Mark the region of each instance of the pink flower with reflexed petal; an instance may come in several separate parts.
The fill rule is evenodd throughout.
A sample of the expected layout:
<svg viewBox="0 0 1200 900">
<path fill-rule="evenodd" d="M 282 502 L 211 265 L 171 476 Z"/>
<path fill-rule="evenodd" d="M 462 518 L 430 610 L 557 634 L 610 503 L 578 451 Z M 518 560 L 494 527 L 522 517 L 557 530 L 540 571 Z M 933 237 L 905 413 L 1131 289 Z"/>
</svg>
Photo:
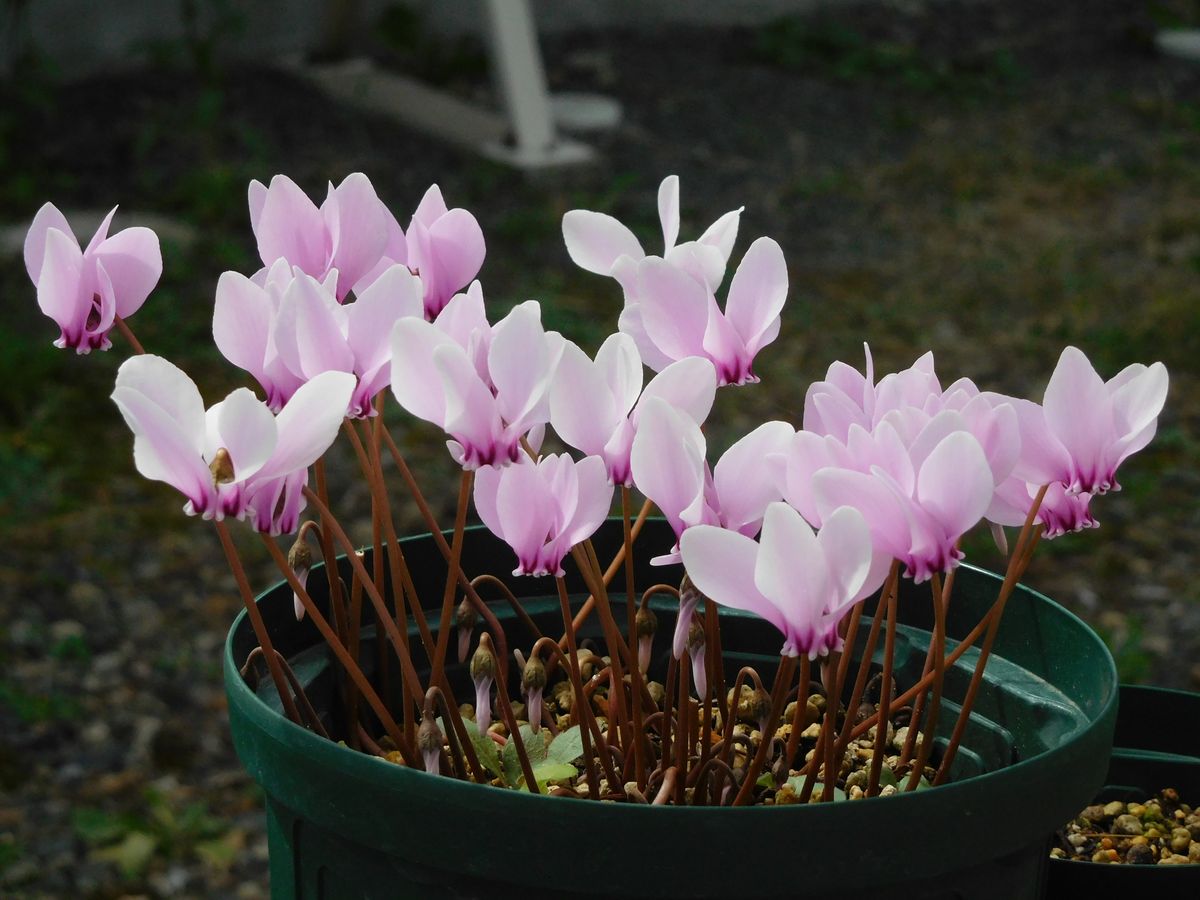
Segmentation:
<svg viewBox="0 0 1200 900">
<path fill-rule="evenodd" d="M 119 369 L 113 398 L 134 435 L 134 464 L 143 476 L 170 484 L 187 497 L 186 513 L 212 519 L 252 514 L 257 529 L 272 532 L 299 517 L 296 503 L 304 472 L 333 443 L 355 384 L 351 374 L 327 371 L 301 387 L 277 417 L 246 388 L 238 389 L 206 411 L 195 383 L 169 361 L 149 354 L 128 359 Z"/>
<path fill-rule="evenodd" d="M 963 557 L 956 543 L 965 532 L 979 522 L 992 503 L 995 487 L 991 466 L 978 440 L 967 430 L 951 430 L 942 437 L 940 421 L 929 428 L 929 442 L 914 441 L 912 448 L 894 440 L 885 445 L 891 456 L 886 465 L 871 465 L 868 473 L 846 468 L 821 468 L 812 476 L 812 495 L 821 521 L 840 506 L 852 506 L 865 515 L 876 549 L 904 563 L 907 574 L 917 582 L 928 580 L 934 572 L 947 571 Z"/>
<path fill-rule="evenodd" d="M 782 422 L 766 422 L 731 446 L 710 472 L 705 461 L 706 443 L 697 423 L 687 414 L 660 397 L 649 398 L 643 407 L 631 451 L 631 470 L 638 489 L 656 504 L 679 538 L 688 528 L 700 524 L 719 525 L 749 535 L 757 533 L 766 506 L 781 497 L 773 472 L 761 462 L 769 455 L 781 452 L 794 433 L 790 425 Z M 678 562 L 678 543 L 670 553 L 652 559 L 652 565 L 663 565 Z"/>
<path fill-rule="evenodd" d="M 1049 539 L 1099 526 L 1090 509 L 1092 495 L 1082 492 L 1071 494 L 1058 481 L 1049 484 L 1034 520 L 1044 527 L 1043 537 Z M 988 514 L 988 519 L 998 525 L 1022 526 L 1040 487 L 1013 476 L 998 487 L 993 505 Z"/>
<path fill-rule="evenodd" d="M 251 223 L 264 266 L 271 268 L 279 258 L 322 282 L 334 269 L 338 271 L 337 300 L 343 301 L 353 287 L 377 266 L 386 250 L 396 245 L 394 221 L 364 173 L 352 173 L 336 187 L 329 183 L 326 198 L 320 208 L 287 176 L 275 175 L 268 187 L 255 180 L 250 183 L 248 194 Z"/>
<path fill-rule="evenodd" d="M 751 370 L 756 353 L 776 339 L 788 288 L 788 274 L 782 251 L 776 241 L 763 237 L 753 242 L 731 279 L 724 311 L 718 305 L 711 286 L 683 267 L 658 257 L 647 257 L 630 270 L 626 283 L 626 305 L 620 320 L 620 329 L 633 337 L 645 361 L 654 369 L 660 369 L 667 363 L 691 356 L 707 357 L 716 367 L 719 385 L 754 383 L 759 380 Z"/>
<path fill-rule="evenodd" d="M 323 284 L 296 268 L 288 281 L 280 263 L 269 272 L 265 289 L 235 273 L 225 273 L 218 285 L 213 328 L 215 341 L 227 358 L 251 372 L 263 386 L 273 407 L 280 408 L 302 384 L 324 371 L 342 371 L 356 375 L 357 383 L 347 414 L 354 418 L 374 416 L 373 395 L 386 387 L 390 372 L 389 333 L 397 320 L 406 316 L 422 317 L 421 284 L 404 266 L 392 266 L 352 302 L 340 305 Z"/>
<path fill-rule="evenodd" d="M 536 463 L 524 456 L 516 464 L 500 468 L 490 466 L 479 469 L 475 477 L 474 496 L 476 508 L 485 526 L 509 545 L 517 555 L 519 564 L 513 575 L 563 575 L 562 561 L 571 548 L 590 537 L 607 516 L 612 503 L 613 485 L 608 481 L 603 460 L 592 455 L 576 463 L 568 454 L 544 456 Z"/>
<path fill-rule="evenodd" d="M 420 276 L 424 289 L 425 316 L 431 320 L 438 316 L 450 299 L 477 276 L 485 257 L 485 241 L 478 222 L 470 212 L 460 208 L 448 209 L 437 184 L 428 189 L 413 216 L 407 235 L 408 266 Z"/>
<path fill-rule="evenodd" d="M 759 541 L 733 531 L 710 526 L 691 527 L 681 538 L 681 552 L 689 577 L 704 594 L 719 604 L 752 612 L 775 625 L 785 636 L 782 654 L 792 656 L 806 655 L 815 659 L 841 647 L 837 623 L 859 597 L 876 590 L 882 582 L 866 585 L 872 554 L 871 535 L 861 513 L 847 507 L 831 511 L 819 533 L 815 534 L 799 513 L 783 502 L 774 502 L 767 507 Z"/>
<path fill-rule="evenodd" d="M 62 213 L 52 203 L 46 203 L 37 212 L 24 241 L 24 260 L 27 272 L 37 289 L 38 304 L 43 312 L 57 323 L 61 333 L 54 346 L 74 349 L 81 355 L 94 349 L 107 350 L 111 345 L 109 334 L 117 316 L 128 318 L 140 308 L 157 283 L 162 271 L 162 258 L 157 235 L 146 227 L 132 227 L 109 236 L 108 232 L 116 207 L 108 213 L 85 249 L 81 250 L 78 241 Z"/>
<path fill-rule="evenodd" d="M 716 375 L 712 364 L 703 358 L 692 357 L 672 363 L 642 388 L 643 368 L 636 346 L 628 335 L 617 333 L 605 340 L 592 362 L 575 343 L 567 341 L 550 393 L 551 426 L 566 443 L 586 454 L 599 456 L 604 460 L 611 482 L 629 487 L 633 482 L 630 457 L 641 405 L 657 396 L 686 413 L 698 424 L 702 424 L 711 409 L 716 389 Z"/>
<path fill-rule="evenodd" d="M 1013 402 L 1017 412 L 1024 448 L 1015 474 L 1036 485 L 1058 482 L 1070 493 L 1102 494 L 1110 490 L 1119 490 L 1115 472 L 1124 460 L 1147 445 L 1156 432 L 1158 417 L 1166 400 L 1169 378 L 1163 363 L 1130 365 L 1105 383 L 1080 349 L 1068 346 L 1062 353 L 1046 388 L 1043 405 L 990 394 L 994 402 Z"/>
<path fill-rule="evenodd" d="M 492 329 L 487 354 L 487 378 L 481 375 L 467 349 L 438 325 L 414 318 L 399 319 L 392 332 L 392 361 L 391 388 L 400 404 L 412 414 L 444 429 L 452 439 L 446 443 L 454 460 L 466 469 L 517 461 L 521 453 L 520 438 L 549 420 L 549 393 L 551 380 L 563 351 L 562 336 L 542 329 L 538 302 L 530 301 L 517 306 Z"/>
<path fill-rule="evenodd" d="M 737 235 L 741 208 L 725 213 L 695 241 L 677 243 L 680 223 L 678 176 L 672 175 L 663 179 L 658 192 L 658 210 L 664 241 L 662 258 L 694 274 L 715 291 L 720 284 Z M 571 210 L 564 215 L 562 225 L 563 236 L 570 258 L 581 268 L 597 274 L 614 276 L 624 287 L 629 265 L 645 259 L 647 255 L 632 231 L 612 216 L 588 210 Z M 651 364 L 657 370 L 663 366 Z"/>
</svg>

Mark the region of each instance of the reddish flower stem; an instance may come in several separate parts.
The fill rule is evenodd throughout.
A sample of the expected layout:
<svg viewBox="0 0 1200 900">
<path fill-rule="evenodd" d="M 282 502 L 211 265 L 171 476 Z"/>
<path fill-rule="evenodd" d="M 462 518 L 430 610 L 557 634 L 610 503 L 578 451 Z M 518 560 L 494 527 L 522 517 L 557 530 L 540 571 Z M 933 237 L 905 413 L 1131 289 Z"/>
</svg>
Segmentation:
<svg viewBox="0 0 1200 900">
<path fill-rule="evenodd" d="M 287 683 L 260 611 L 256 603 L 239 556 L 230 536 L 227 525 L 222 521 L 218 520 L 214 522 L 221 544 L 233 573 L 255 636 L 262 650 L 271 677 L 281 701 L 284 712 L 291 721 L 299 724 L 302 720 L 287 686 Z"/>
<path fill-rule="evenodd" d="M 141 355 L 146 352 L 143 346 L 136 337 L 123 318 L 118 315 L 114 315 L 114 323 L 122 335 L 129 343 L 135 354 Z"/>
<path fill-rule="evenodd" d="M 784 698 L 787 696 L 792 676 L 795 670 L 796 658 L 789 656 L 782 656 L 771 693 L 772 703 L 766 729 L 762 731 L 755 755 L 745 775 L 733 805 L 741 805 L 749 799 L 764 763 L 782 714 Z"/>
<path fill-rule="evenodd" d="M 878 794 L 880 777 L 887 744 L 887 732 L 890 719 L 897 619 L 897 590 L 893 589 L 887 592 L 886 605 L 886 628 L 881 682 L 878 707 L 878 722 L 870 766 L 866 796 L 870 797 Z M 883 605 L 882 597 L 879 604 Z"/>
</svg>

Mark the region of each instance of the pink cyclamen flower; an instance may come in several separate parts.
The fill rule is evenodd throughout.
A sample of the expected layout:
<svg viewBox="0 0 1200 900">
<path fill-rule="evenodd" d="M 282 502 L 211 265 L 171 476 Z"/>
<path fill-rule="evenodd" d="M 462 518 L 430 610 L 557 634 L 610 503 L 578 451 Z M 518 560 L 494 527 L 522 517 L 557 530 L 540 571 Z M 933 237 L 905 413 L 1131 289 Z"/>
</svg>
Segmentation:
<svg viewBox="0 0 1200 900">
<path fill-rule="evenodd" d="M 658 210 L 664 243 L 662 258 L 691 272 L 715 291 L 720 284 L 737 235 L 741 208 L 725 213 L 695 241 L 677 243 L 680 225 L 678 176 L 670 175 L 659 185 Z M 572 261 L 587 271 L 615 277 L 624 287 L 632 264 L 645 260 L 647 255 L 633 232 L 612 216 L 588 210 L 571 210 L 564 215 L 562 225 L 564 241 Z"/>
<path fill-rule="evenodd" d="M 759 380 L 752 372 L 753 359 L 762 348 L 774 341 L 779 332 L 781 312 L 788 292 L 788 274 L 781 248 L 773 239 L 763 237 L 752 243 L 731 279 L 724 311 L 718 305 L 711 286 L 684 268 L 658 257 L 647 257 L 630 270 L 626 290 L 626 304 L 618 327 L 633 337 L 643 358 L 652 369 L 660 369 L 670 362 L 690 356 L 703 356 L 716 367 L 719 385 L 754 383 Z"/>
<path fill-rule="evenodd" d="M 83 251 L 67 220 L 53 204 L 47 202 L 37 212 L 24 241 L 24 260 L 27 272 L 37 289 L 38 304 L 43 312 L 57 323 L 61 332 L 54 345 L 84 354 L 94 349 L 107 350 L 111 345 L 109 334 L 117 316 L 127 318 L 139 309 L 157 283 L 163 269 L 158 236 L 146 227 L 127 228 L 109 237 L 108 232 L 116 207 L 108 213 Z"/>
<path fill-rule="evenodd" d="M 457 340 L 436 325 L 416 318 L 401 318 L 393 328 L 391 388 L 400 404 L 413 415 L 442 427 L 450 436 L 447 446 L 456 462 L 468 470 L 492 464 L 505 465 L 520 458 L 520 438 L 549 420 L 549 387 L 564 347 L 561 335 L 543 331 L 538 302 L 530 301 L 517 306 L 492 329 L 487 352 L 487 378 L 481 375 L 474 360 Z"/>
<path fill-rule="evenodd" d="M 709 360 L 698 357 L 690 357 L 671 364 L 642 388 L 643 366 L 635 344 L 627 334 L 615 333 L 605 340 L 592 362 L 575 343 L 567 341 L 550 392 L 551 425 L 566 443 L 586 454 L 599 456 L 604 460 L 611 482 L 628 487 L 633 483 L 630 456 L 640 410 L 643 404 L 656 397 L 683 411 L 698 424 L 703 423 L 712 407 L 716 388 L 716 372 Z"/>
<path fill-rule="evenodd" d="M 563 575 L 562 561 L 571 548 L 590 537 L 607 516 L 612 503 L 613 485 L 608 481 L 603 460 L 592 455 L 576 463 L 568 454 L 545 456 L 536 463 L 524 456 L 517 464 L 502 468 L 486 467 L 479 469 L 475 478 L 474 496 L 476 508 L 485 526 L 509 545 L 517 555 L 519 563 L 514 575 Z"/>
<path fill-rule="evenodd" d="M 700 524 L 718 525 L 749 535 L 757 534 L 766 505 L 781 498 L 773 471 L 762 461 L 768 456 L 782 451 L 794 432 L 788 423 L 766 422 L 731 446 L 710 472 L 705 460 L 706 442 L 695 420 L 660 397 L 652 397 L 644 404 L 630 455 L 634 481 L 640 491 L 655 503 L 672 527 L 678 539 L 688 528 Z M 678 543 L 672 552 L 652 559 L 652 565 L 663 565 L 678 562 Z"/>
<path fill-rule="evenodd" d="M 883 446 L 890 457 L 884 465 L 871 465 L 868 472 L 845 468 L 822 468 L 812 476 L 812 492 L 821 522 L 840 506 L 852 506 L 865 515 L 876 549 L 905 564 L 907 574 L 917 582 L 928 580 L 934 572 L 947 571 L 963 557 L 956 544 L 962 535 L 980 521 L 992 503 L 996 485 L 986 456 L 978 440 L 967 430 L 951 430 L 942 436 L 940 421 L 929 429 L 933 433 L 928 443 L 916 441 L 911 449 L 893 437 Z M 880 426 L 883 431 L 894 431 L 887 422 Z"/>
<path fill-rule="evenodd" d="M 1070 345 L 1064 349 L 1046 388 L 1042 405 L 990 395 L 996 400 L 1014 402 L 1021 428 L 1023 449 L 1016 473 L 1026 481 L 1040 485 L 1058 481 L 1069 493 L 1103 494 L 1109 490 L 1120 490 L 1115 473 L 1123 461 L 1147 445 L 1156 432 L 1157 420 L 1165 402 L 1169 383 L 1168 372 L 1162 363 L 1130 365 L 1106 382 L 1101 378 L 1083 352 Z"/>
<path fill-rule="evenodd" d="M 326 371 L 301 387 L 277 417 L 246 388 L 238 389 L 206 411 L 197 387 L 187 375 L 163 358 L 144 354 L 127 360 L 119 369 L 113 398 L 134 435 L 134 464 L 143 476 L 170 484 L 186 496 L 185 513 L 211 519 L 252 515 L 257 530 L 274 531 L 279 515 L 292 522 L 292 508 L 299 500 L 284 496 L 289 485 L 298 494 L 306 470 L 334 441 L 354 386 L 353 375 Z"/>
<path fill-rule="evenodd" d="M 783 655 L 805 655 L 815 659 L 841 647 L 836 625 L 858 597 L 879 587 L 864 585 L 870 568 L 872 545 L 867 525 L 859 511 L 847 507 L 831 512 L 820 532 L 816 533 L 793 508 L 779 501 L 767 506 L 760 541 L 732 531 L 704 525 L 687 530 L 681 541 L 682 559 L 691 579 L 704 594 L 719 604 L 752 612 L 775 625 L 784 635 Z"/>
<path fill-rule="evenodd" d="M 324 371 L 343 371 L 356 375 L 357 383 L 347 414 L 353 418 L 374 416 L 373 395 L 386 387 L 390 373 L 389 331 L 397 320 L 406 316 L 422 317 L 421 284 L 403 265 L 392 266 L 349 303 L 339 304 L 327 287 L 298 269 L 288 271 L 281 261 L 269 271 L 264 287 L 234 272 L 224 272 L 218 284 L 213 323 L 214 340 L 226 358 L 250 372 L 265 389 L 271 407 L 279 410 L 303 383 Z"/>
<path fill-rule="evenodd" d="M 437 184 L 428 189 L 413 215 L 407 235 L 407 265 L 420 276 L 424 289 L 425 314 L 430 321 L 437 316 L 453 296 L 469 284 L 477 275 L 484 261 L 486 249 L 483 235 L 475 216 L 461 208 L 448 209 Z"/>
<path fill-rule="evenodd" d="M 249 184 L 248 195 L 251 223 L 264 266 L 269 268 L 280 258 L 314 278 L 323 280 L 334 270 L 338 272 L 336 294 L 339 301 L 344 300 L 352 288 L 377 266 L 389 244 L 395 245 L 393 220 L 368 179 L 363 173 L 352 173 L 338 185 L 329 184 L 326 198 L 320 208 L 287 176 L 275 175 L 267 187 L 255 180 Z"/>
<path fill-rule="evenodd" d="M 1043 526 L 1043 537 L 1049 539 L 1099 526 L 1090 509 L 1091 495 L 1085 492 L 1069 493 L 1059 481 L 1048 484 L 1034 521 Z M 1013 476 L 998 487 L 992 509 L 987 518 L 998 525 L 1017 526 L 1023 525 L 1040 487 Z"/>
</svg>

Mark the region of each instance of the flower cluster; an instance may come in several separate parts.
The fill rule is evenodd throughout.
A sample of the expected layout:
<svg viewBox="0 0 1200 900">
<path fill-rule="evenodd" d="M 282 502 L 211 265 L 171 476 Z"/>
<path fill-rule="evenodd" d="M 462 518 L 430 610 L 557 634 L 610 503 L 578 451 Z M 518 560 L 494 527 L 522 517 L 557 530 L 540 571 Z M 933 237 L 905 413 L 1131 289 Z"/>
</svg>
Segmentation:
<svg viewBox="0 0 1200 900">
<path fill-rule="evenodd" d="M 785 655 L 816 657 L 840 648 L 839 621 L 852 604 L 877 590 L 894 567 L 921 582 L 958 565 L 962 535 L 984 520 L 996 531 L 1034 521 L 1047 538 L 1096 525 L 1089 504 L 1117 486 L 1117 467 L 1152 438 L 1169 384 L 1163 364 L 1132 365 L 1105 382 L 1078 348 L 1064 349 L 1040 403 L 981 390 L 966 377 L 943 387 L 929 353 L 905 370 L 876 378 L 868 348 L 864 372 L 837 361 L 803 398 L 802 427 L 775 420 L 752 429 L 710 466 L 703 428 L 718 389 L 754 383 L 754 357 L 776 338 L 789 286 L 780 245 L 765 236 L 751 243 L 729 281 L 723 306 L 716 301 L 736 239 L 740 210 L 725 214 L 695 241 L 679 242 L 679 184 L 673 175 L 662 182 L 657 200 L 665 247 L 659 256 L 646 254 L 633 232 L 609 215 L 575 209 L 562 220 L 567 251 L 580 268 L 615 279 L 625 295 L 618 329 L 593 355 L 543 325 L 539 303 L 526 300 L 491 324 L 476 275 L 484 259 L 484 239 L 472 214 L 447 207 L 437 186 L 429 188 L 404 231 L 364 176 L 356 173 L 330 189 L 320 208 L 284 175 L 249 187 L 250 220 L 264 267 L 249 276 L 226 272 L 217 286 L 212 332 L 222 354 L 257 380 L 265 400 L 243 387 L 206 411 L 194 382 L 164 359 L 140 355 L 122 365 L 113 398 L 132 431 L 137 470 L 180 490 L 192 515 L 247 518 L 261 532 L 292 532 L 299 524 L 308 469 L 335 439 L 344 421 L 375 416 L 377 396 L 388 388 L 407 413 L 444 430 L 452 459 L 473 477 L 477 515 L 516 552 L 519 575 L 562 575 L 562 562 L 609 514 L 615 487 L 639 490 L 668 519 L 677 539 L 654 562 L 682 561 L 697 589 L 718 603 L 752 611 L 779 627 Z M 156 237 L 137 227 L 107 237 L 109 219 L 82 252 L 62 214 L 47 204 L 31 227 L 24 254 L 42 308 L 62 328 L 58 344 L 82 352 L 109 347 L 108 330 L 142 304 L 162 271 Z M 548 428 L 582 456 L 539 454 Z M 676 655 L 683 653 L 691 611 L 676 629 Z"/>
</svg>

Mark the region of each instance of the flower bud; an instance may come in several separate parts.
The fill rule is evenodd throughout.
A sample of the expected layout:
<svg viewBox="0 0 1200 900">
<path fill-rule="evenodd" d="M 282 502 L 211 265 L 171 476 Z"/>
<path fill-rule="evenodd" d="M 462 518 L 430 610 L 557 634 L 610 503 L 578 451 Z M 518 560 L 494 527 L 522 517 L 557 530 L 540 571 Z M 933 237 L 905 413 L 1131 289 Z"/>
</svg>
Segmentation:
<svg viewBox="0 0 1200 900">
<path fill-rule="evenodd" d="M 423 718 L 417 732 L 417 746 L 423 758 L 426 772 L 435 775 L 440 774 L 440 755 L 443 743 L 443 736 L 432 715 L 427 714 Z"/>
<path fill-rule="evenodd" d="M 455 624 L 458 636 L 458 658 L 460 663 L 465 661 L 471 637 L 478 620 L 478 613 L 465 597 L 457 608 L 455 614 Z"/>
<path fill-rule="evenodd" d="M 543 691 L 547 681 L 545 666 L 535 654 L 527 662 L 522 674 L 522 687 L 527 699 L 527 718 L 534 733 L 539 731 L 542 717 Z"/>
<path fill-rule="evenodd" d="M 301 532 L 297 539 L 288 552 L 288 564 L 301 586 L 306 588 L 308 575 L 311 569 L 313 560 L 311 552 Z M 298 622 L 304 617 L 305 609 L 298 593 L 294 591 L 294 609 L 295 616 Z"/>
<path fill-rule="evenodd" d="M 218 449 L 209 465 L 209 469 L 212 474 L 214 484 L 218 485 L 231 483 L 235 477 L 235 473 L 231 457 L 227 449 L 222 447 Z"/>
<path fill-rule="evenodd" d="M 685 574 L 680 585 L 680 610 L 675 625 L 672 649 L 673 654 L 676 659 L 680 659 L 686 647 L 688 634 L 693 614 L 703 595 L 696 589 L 689 577 Z"/>
<path fill-rule="evenodd" d="M 637 644 L 638 664 L 640 671 L 644 674 L 648 672 L 652 652 L 653 638 L 657 628 L 657 616 L 647 607 L 639 608 L 635 617 L 635 632 L 637 636 Z"/>
<path fill-rule="evenodd" d="M 708 693 L 706 658 L 706 636 L 704 628 L 699 617 L 693 613 L 688 631 L 686 647 L 691 661 L 693 680 L 699 699 L 703 701 Z"/>
<path fill-rule="evenodd" d="M 496 668 L 495 656 L 482 639 L 471 659 L 469 669 L 476 689 L 476 724 L 481 735 L 486 733 L 491 722 L 491 700 L 490 693 L 494 680 Z"/>
</svg>

